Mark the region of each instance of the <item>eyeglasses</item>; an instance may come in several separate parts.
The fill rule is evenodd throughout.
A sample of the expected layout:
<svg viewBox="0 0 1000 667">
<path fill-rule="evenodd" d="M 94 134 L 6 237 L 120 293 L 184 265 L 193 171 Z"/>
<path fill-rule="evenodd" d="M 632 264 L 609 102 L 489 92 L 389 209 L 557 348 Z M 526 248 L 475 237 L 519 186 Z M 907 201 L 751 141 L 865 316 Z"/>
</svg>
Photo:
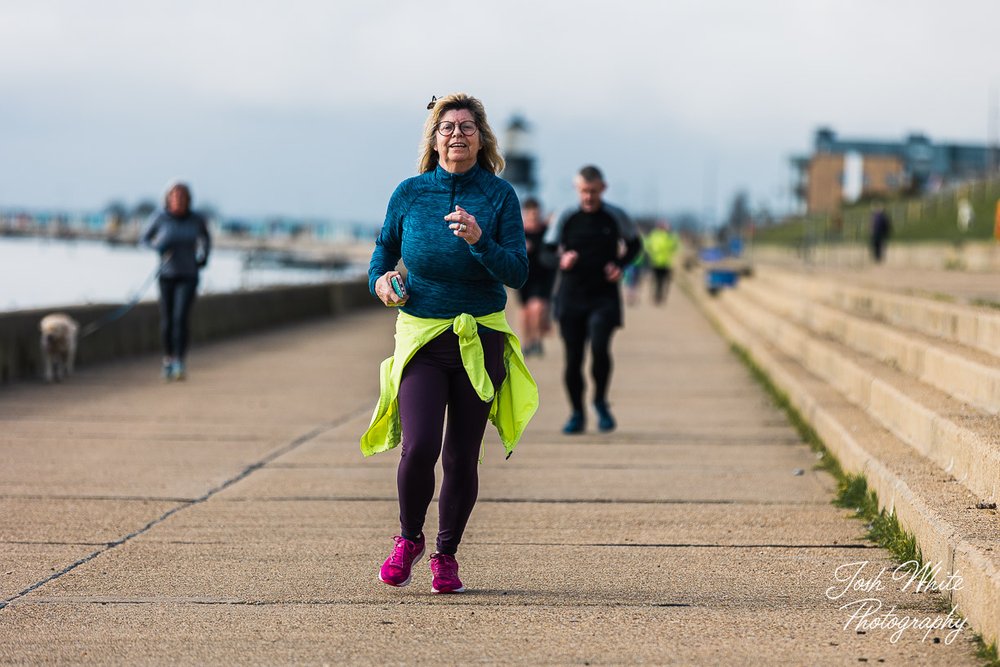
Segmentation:
<svg viewBox="0 0 1000 667">
<path fill-rule="evenodd" d="M 479 129 L 476 123 L 472 121 L 464 121 L 457 124 L 450 121 L 444 121 L 437 124 L 437 132 L 443 136 L 450 136 L 454 134 L 457 129 L 463 136 L 470 136 L 476 133 Z"/>
</svg>

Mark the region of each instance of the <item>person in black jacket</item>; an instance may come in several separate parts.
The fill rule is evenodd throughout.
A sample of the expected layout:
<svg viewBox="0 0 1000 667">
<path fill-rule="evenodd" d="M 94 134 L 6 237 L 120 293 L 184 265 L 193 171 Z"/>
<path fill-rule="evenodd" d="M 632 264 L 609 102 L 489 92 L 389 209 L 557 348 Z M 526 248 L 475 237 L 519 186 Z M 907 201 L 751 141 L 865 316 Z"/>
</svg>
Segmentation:
<svg viewBox="0 0 1000 667">
<path fill-rule="evenodd" d="M 872 217 L 870 243 L 872 256 L 875 263 L 881 263 L 883 259 L 886 243 L 891 235 L 892 229 L 891 220 L 883 205 L 879 204 L 875 207 Z"/>
<path fill-rule="evenodd" d="M 167 187 L 164 210 L 154 213 L 142 237 L 142 242 L 159 252 L 161 264 L 159 275 L 161 330 L 161 336 L 164 353 L 162 374 L 165 380 L 182 380 L 186 378 L 185 360 L 189 337 L 191 308 L 195 300 L 200 270 L 206 266 L 211 246 L 211 241 L 205 218 L 191 210 L 191 188 L 184 182 L 173 182 Z"/>
<path fill-rule="evenodd" d="M 585 429 L 583 365 L 586 345 L 589 339 L 591 351 L 591 373 L 594 383 L 594 407 L 598 417 L 598 429 L 603 432 L 615 430 L 616 422 L 608 405 L 608 390 L 612 369 L 610 346 L 614 330 L 622 325 L 622 308 L 619 282 L 625 268 L 635 259 L 642 247 L 638 228 L 622 210 L 603 201 L 602 197 L 606 187 L 603 175 L 597 167 L 585 166 L 574 179 L 580 205 L 562 213 L 546 233 L 545 246 L 551 264 L 558 264 L 559 274 L 555 303 L 555 310 L 565 348 L 565 368 L 564 379 L 572 411 L 563 429 L 566 434 L 582 433 Z"/>
<path fill-rule="evenodd" d="M 555 276 L 554 270 L 543 262 L 543 241 L 547 226 L 541 212 L 541 205 L 536 198 L 527 198 L 522 205 L 522 216 L 525 234 L 528 263 L 528 279 L 518 291 L 521 306 L 520 333 L 524 355 L 543 355 L 542 339 L 548 332 L 550 327 L 549 304 Z"/>
</svg>

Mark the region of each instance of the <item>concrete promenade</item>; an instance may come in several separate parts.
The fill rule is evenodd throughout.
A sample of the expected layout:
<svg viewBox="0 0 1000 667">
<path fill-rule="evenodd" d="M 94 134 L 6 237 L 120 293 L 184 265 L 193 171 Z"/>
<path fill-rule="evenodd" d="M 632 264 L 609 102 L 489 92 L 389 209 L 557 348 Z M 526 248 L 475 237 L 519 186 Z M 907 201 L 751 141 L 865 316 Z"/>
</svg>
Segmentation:
<svg viewBox="0 0 1000 667">
<path fill-rule="evenodd" d="M 459 554 L 466 595 L 432 596 L 426 560 L 418 564 L 411 587 L 392 590 L 375 577 L 398 529 L 395 484 L 396 451 L 363 460 L 357 444 L 376 400 L 378 362 L 392 350 L 392 312 L 374 310 L 199 347 L 192 352 L 188 383 L 161 384 L 155 358 L 92 367 L 60 386 L 18 385 L 0 389 L 0 601 L 0 664 L 790 664 L 976 665 L 971 628 L 957 633 L 909 629 L 894 641 L 892 629 L 860 629 L 849 622 L 856 600 L 872 597 L 901 616 L 933 619 L 947 615 L 939 594 L 904 592 L 889 574 L 896 563 L 861 537 L 865 527 L 831 504 L 834 479 L 815 469 L 816 458 L 692 303 L 675 287 L 664 310 L 645 304 L 626 311 L 626 328 L 616 335 L 612 405 L 621 425 L 616 433 L 567 438 L 558 432 L 566 413 L 558 338 L 549 338 L 546 358 L 529 360 L 540 386 L 543 406 L 509 462 L 489 427 L 479 501 Z M 871 586 L 829 600 L 839 572 L 859 571 Z M 433 504 L 427 532 L 437 524 Z"/>
</svg>

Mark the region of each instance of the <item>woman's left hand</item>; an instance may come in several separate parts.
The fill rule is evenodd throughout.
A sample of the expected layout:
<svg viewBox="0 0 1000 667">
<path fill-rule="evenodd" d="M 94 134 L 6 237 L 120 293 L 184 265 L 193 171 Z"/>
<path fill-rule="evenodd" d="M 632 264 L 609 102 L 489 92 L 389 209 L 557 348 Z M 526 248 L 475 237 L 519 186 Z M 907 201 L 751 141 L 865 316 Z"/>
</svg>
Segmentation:
<svg viewBox="0 0 1000 667">
<path fill-rule="evenodd" d="M 482 230 L 478 225 L 474 216 L 456 204 L 455 211 L 444 217 L 445 220 L 450 222 L 449 227 L 455 235 L 463 239 L 471 245 L 476 243 L 482 237 Z"/>
</svg>

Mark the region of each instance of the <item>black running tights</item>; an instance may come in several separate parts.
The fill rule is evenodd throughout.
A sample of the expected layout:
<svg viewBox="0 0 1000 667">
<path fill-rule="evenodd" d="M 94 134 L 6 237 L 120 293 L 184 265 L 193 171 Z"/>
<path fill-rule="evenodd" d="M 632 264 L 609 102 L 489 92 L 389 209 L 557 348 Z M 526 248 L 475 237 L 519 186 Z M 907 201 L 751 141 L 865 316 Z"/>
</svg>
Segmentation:
<svg viewBox="0 0 1000 667">
<path fill-rule="evenodd" d="M 585 350 L 589 339 L 591 352 L 591 373 L 594 383 L 594 402 L 605 404 L 613 366 L 610 351 L 611 339 L 616 327 L 604 310 L 599 310 L 563 313 L 560 317 L 560 333 L 564 341 L 565 353 L 564 382 L 573 411 L 582 413 L 584 409 L 583 395 L 585 387 L 583 373 Z"/>
<path fill-rule="evenodd" d="M 443 478 L 439 499 L 439 526 L 436 548 L 439 553 L 455 555 L 478 495 L 478 459 L 491 403 L 482 401 L 474 390 L 461 361 L 457 336 L 450 329 L 421 348 L 404 368 L 398 395 L 402 432 L 402 454 L 397 472 L 401 530 L 404 537 L 414 539 L 422 533 L 427 509 L 435 491 L 435 468 L 438 458 L 442 458 Z M 480 329 L 480 337 L 483 345 L 486 370 L 495 388 L 499 388 L 505 376 L 503 357 L 505 334 Z"/>
</svg>

